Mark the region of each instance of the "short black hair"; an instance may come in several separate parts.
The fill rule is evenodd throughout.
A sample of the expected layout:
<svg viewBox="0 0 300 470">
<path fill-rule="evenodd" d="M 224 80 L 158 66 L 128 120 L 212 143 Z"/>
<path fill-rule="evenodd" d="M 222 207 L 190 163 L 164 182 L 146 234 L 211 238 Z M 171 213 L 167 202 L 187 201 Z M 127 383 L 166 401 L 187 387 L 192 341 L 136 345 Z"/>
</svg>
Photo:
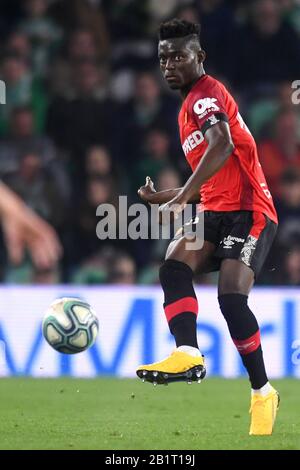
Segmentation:
<svg viewBox="0 0 300 470">
<path fill-rule="evenodd" d="M 201 29 L 200 24 L 192 23 L 188 21 L 175 18 L 174 19 L 164 22 L 160 24 L 158 33 L 159 37 L 159 40 L 162 40 L 174 38 L 182 38 L 190 36 L 193 36 L 193 39 L 197 39 L 200 46 L 200 31 Z"/>
</svg>

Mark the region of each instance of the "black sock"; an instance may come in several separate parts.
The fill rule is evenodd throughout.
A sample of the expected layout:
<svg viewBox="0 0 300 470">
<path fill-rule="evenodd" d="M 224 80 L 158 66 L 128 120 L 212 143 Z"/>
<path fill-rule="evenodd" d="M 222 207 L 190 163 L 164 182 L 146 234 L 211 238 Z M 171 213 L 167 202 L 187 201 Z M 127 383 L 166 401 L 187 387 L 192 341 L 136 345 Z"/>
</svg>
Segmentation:
<svg viewBox="0 0 300 470">
<path fill-rule="evenodd" d="M 184 263 L 174 260 L 166 260 L 160 269 L 160 279 L 162 287 L 164 291 L 165 298 L 164 307 L 166 316 L 170 330 L 176 341 L 176 346 L 186 345 L 198 348 L 196 329 L 196 325 L 198 309 L 198 304 L 193 285 L 193 272 L 191 268 Z"/>
<path fill-rule="evenodd" d="M 227 323 L 233 341 L 240 355 L 244 365 L 247 370 L 251 384 L 253 389 L 259 389 L 265 385 L 268 380 L 265 369 L 262 350 L 260 342 L 260 335 L 258 323 L 254 315 L 248 306 L 248 296 L 240 294 L 224 294 L 219 297 L 219 304 L 224 317 Z"/>
<path fill-rule="evenodd" d="M 178 347 L 184 345 L 192 346 L 193 347 L 198 348 L 197 337 L 196 323 L 197 319 L 195 313 L 185 312 L 177 317 L 177 321 L 176 318 L 170 321 L 169 324 L 170 330 L 173 335 L 175 339 L 176 345 Z"/>
</svg>

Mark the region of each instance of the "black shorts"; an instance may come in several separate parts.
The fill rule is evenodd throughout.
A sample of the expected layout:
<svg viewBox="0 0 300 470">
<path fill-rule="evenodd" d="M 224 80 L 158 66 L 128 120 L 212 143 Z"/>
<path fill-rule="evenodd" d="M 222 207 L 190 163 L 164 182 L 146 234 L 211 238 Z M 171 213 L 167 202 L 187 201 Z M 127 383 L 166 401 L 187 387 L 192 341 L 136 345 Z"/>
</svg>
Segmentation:
<svg viewBox="0 0 300 470">
<path fill-rule="evenodd" d="M 216 248 L 210 263 L 205 272 L 218 271 L 222 260 L 227 258 L 240 260 L 252 269 L 256 277 L 259 273 L 263 265 L 274 240 L 277 229 L 277 224 L 270 220 L 267 216 L 259 212 L 241 210 L 243 211 L 236 211 L 224 212 L 204 211 L 204 240 L 208 241 L 214 244 Z M 181 238 L 185 234 L 190 234 L 195 231 L 195 224 L 197 224 L 199 219 L 196 215 L 176 233 L 174 240 Z"/>
</svg>

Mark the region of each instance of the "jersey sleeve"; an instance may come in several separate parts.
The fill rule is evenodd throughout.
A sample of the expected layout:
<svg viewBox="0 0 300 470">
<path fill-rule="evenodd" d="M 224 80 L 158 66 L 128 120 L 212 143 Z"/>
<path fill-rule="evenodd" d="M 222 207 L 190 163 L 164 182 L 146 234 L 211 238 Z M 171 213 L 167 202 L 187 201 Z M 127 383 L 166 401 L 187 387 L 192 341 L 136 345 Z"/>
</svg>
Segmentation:
<svg viewBox="0 0 300 470">
<path fill-rule="evenodd" d="M 210 90 L 208 87 L 207 91 L 195 93 L 195 96 L 192 97 L 191 104 L 191 111 L 195 122 L 198 127 L 202 133 L 204 135 L 207 130 L 214 125 L 221 121 L 229 122 L 226 110 L 225 98 L 219 86 L 215 86 Z"/>
</svg>

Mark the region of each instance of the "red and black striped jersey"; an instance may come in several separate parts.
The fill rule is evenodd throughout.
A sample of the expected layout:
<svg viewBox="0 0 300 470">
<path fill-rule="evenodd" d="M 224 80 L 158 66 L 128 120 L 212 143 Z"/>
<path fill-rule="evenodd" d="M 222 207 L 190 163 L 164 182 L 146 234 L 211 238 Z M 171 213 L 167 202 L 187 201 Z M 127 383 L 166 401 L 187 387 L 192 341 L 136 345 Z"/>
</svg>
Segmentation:
<svg viewBox="0 0 300 470">
<path fill-rule="evenodd" d="M 210 127 L 223 120 L 228 122 L 232 138 L 235 148 L 223 167 L 213 176 L 203 184 L 200 190 L 201 201 L 200 210 L 223 211 L 250 210 L 265 213 L 273 222 L 278 223 L 277 216 L 261 165 L 259 161 L 256 144 L 254 139 L 239 113 L 237 104 L 231 95 L 222 83 L 205 73 L 195 84 L 188 94 L 183 103 L 178 118 L 181 142 L 184 153 L 189 164 L 194 172 L 208 145 L 204 137 L 205 133 Z"/>
</svg>

